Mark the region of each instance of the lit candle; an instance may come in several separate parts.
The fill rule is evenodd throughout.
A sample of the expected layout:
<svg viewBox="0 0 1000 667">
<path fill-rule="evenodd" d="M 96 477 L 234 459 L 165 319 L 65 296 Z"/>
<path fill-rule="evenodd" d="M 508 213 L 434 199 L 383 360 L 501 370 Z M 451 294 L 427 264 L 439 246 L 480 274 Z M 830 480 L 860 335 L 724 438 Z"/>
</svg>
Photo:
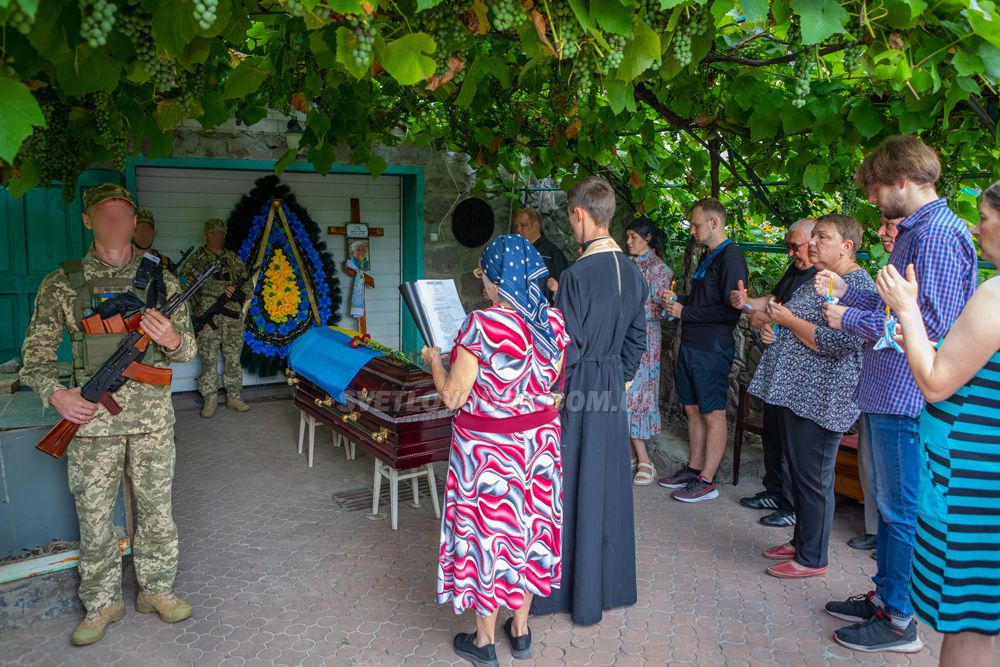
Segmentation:
<svg viewBox="0 0 1000 667">
<path fill-rule="evenodd" d="M 833 283 L 832 279 L 833 278 L 829 279 L 829 297 L 833 298 Z"/>
<path fill-rule="evenodd" d="M 891 317 L 891 313 L 890 308 L 888 304 L 885 305 L 885 309 L 886 317 L 887 319 Z"/>
</svg>

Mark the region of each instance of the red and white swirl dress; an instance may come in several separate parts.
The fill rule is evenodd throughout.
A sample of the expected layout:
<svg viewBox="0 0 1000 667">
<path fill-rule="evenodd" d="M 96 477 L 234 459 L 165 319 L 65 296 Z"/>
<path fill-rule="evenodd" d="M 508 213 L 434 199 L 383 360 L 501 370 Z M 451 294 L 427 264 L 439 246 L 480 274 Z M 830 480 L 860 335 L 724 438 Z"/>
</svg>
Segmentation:
<svg viewBox="0 0 1000 667">
<path fill-rule="evenodd" d="M 437 603 L 451 602 L 456 614 L 469 608 L 486 617 L 502 605 L 514 611 L 522 606 L 525 593 L 548 596 L 561 582 L 562 468 L 560 453 L 561 429 L 557 412 L 552 419 L 540 426 L 511 433 L 493 433 L 454 426 L 441 531 L 437 589 Z M 523 318 L 514 311 L 498 307 L 471 312 L 460 331 L 452 355 L 453 362 L 460 346 L 479 359 L 479 370 L 471 394 L 460 410 L 480 418 L 503 419 L 552 409 L 552 390 L 559 373 L 558 359 L 549 359 L 534 344 Z M 565 349 L 569 342 L 561 312 L 554 308 L 547 309 L 559 350 Z"/>
</svg>

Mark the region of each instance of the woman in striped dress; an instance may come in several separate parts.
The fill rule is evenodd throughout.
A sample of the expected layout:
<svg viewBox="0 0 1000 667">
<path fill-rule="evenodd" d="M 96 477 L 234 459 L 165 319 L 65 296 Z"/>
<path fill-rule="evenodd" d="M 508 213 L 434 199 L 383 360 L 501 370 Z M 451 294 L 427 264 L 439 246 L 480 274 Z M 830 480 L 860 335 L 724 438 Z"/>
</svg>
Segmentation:
<svg viewBox="0 0 1000 667">
<path fill-rule="evenodd" d="M 918 618 L 944 634 L 940 665 L 968 667 L 993 664 L 994 638 L 1000 631 L 1000 275 L 981 284 L 937 350 L 929 341 L 917 305 L 919 290 L 912 265 L 905 279 L 890 265 L 879 273 L 877 287 L 884 301 L 896 312 L 905 338 L 905 349 L 912 373 L 928 403 L 919 423 L 923 456 L 918 502 L 918 522 L 911 583 L 911 599 Z M 1000 262 L 1000 181 L 985 191 L 980 207 L 980 219 L 974 230 L 986 260 Z"/>
</svg>

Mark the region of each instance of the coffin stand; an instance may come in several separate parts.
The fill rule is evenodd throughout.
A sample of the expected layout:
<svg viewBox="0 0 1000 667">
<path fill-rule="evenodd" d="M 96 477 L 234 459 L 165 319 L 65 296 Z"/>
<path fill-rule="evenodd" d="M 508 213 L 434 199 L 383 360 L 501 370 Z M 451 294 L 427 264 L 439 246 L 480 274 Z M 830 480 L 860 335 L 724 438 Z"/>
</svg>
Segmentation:
<svg viewBox="0 0 1000 667">
<path fill-rule="evenodd" d="M 432 462 L 448 460 L 451 444 L 453 411 L 446 408 L 438 396 L 430 374 L 398 358 L 380 357 L 371 360 L 363 367 L 346 391 L 346 403 L 340 404 L 320 388 L 290 369 L 286 370 L 288 384 L 293 387 L 295 404 L 301 412 L 299 447 L 301 453 L 304 429 L 309 426 L 310 466 L 315 423 L 325 425 L 334 432 L 335 444 L 344 443 L 350 459 L 355 445 L 369 452 L 375 459 L 372 513 L 377 514 L 382 479 L 389 481 L 391 525 L 394 530 L 398 527 L 398 485 L 400 481 L 412 481 L 413 505 L 419 507 L 418 481 L 422 476 L 427 479 L 436 516 L 441 517 Z"/>
</svg>

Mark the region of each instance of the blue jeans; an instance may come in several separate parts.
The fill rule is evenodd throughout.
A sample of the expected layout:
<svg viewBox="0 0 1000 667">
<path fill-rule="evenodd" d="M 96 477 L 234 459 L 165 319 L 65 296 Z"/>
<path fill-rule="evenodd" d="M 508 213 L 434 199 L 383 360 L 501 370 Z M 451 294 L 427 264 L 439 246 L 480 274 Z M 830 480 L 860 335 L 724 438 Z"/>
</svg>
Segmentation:
<svg viewBox="0 0 1000 667">
<path fill-rule="evenodd" d="M 913 614 L 909 596 L 909 589 L 917 515 L 920 455 L 919 423 L 917 419 L 898 415 L 878 414 L 864 414 L 868 436 L 870 465 L 868 475 L 878 508 L 877 554 L 877 571 L 873 579 L 878 594 L 889 611 L 899 616 L 909 616 Z"/>
</svg>

